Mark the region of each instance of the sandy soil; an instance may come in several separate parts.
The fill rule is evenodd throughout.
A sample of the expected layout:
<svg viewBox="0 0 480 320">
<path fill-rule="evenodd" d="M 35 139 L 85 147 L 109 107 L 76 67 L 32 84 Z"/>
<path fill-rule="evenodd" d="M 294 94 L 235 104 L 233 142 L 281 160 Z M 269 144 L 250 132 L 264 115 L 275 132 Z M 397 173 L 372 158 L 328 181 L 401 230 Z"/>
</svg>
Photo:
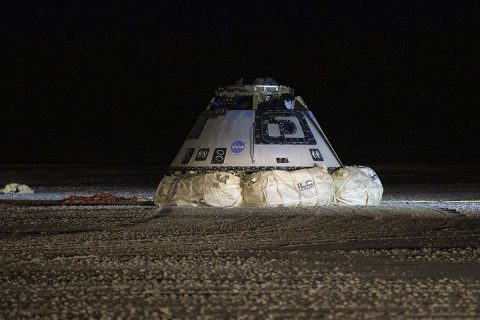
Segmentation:
<svg viewBox="0 0 480 320">
<path fill-rule="evenodd" d="M 0 318 L 40 317 L 79 318 L 87 317 L 126 318 L 130 317 L 197 318 L 321 318 L 368 317 L 376 318 L 461 317 L 474 319 L 480 317 L 480 212 L 477 207 L 414 206 L 404 204 L 370 208 L 365 207 L 293 209 L 203 209 L 132 207 L 27 207 L 6 206 L 0 207 Z"/>
<path fill-rule="evenodd" d="M 275 209 L 160 208 L 144 206 L 28 206 L 0 201 L 0 319 L 37 318 L 198 318 L 202 319 L 223 318 L 379 318 L 437 318 L 480 319 L 480 202 L 447 202 L 439 200 L 479 200 L 479 175 L 464 175 L 469 178 L 454 180 L 458 172 L 439 173 L 433 169 L 390 167 L 380 175 L 385 185 L 385 200 L 380 207 L 342 207 Z M 72 192 L 125 191 L 124 195 L 151 194 L 158 180 L 151 169 L 130 171 L 121 169 L 102 170 L 95 168 L 63 169 L 46 168 L 22 170 L 0 167 L 0 178 L 30 184 L 40 195 L 57 197 Z"/>
</svg>

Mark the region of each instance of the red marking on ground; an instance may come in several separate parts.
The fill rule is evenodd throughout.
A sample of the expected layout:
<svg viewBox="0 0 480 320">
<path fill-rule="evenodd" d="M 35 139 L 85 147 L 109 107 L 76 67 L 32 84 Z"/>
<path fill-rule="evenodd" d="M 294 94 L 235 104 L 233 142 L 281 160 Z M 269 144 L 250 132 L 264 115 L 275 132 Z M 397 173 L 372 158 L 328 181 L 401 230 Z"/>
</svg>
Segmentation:
<svg viewBox="0 0 480 320">
<path fill-rule="evenodd" d="M 128 198 L 113 195 L 109 193 L 103 192 L 105 193 L 99 193 L 89 196 L 82 196 L 72 195 L 62 200 L 62 204 L 122 204 L 136 202 L 141 201 L 141 199 L 136 197 Z"/>
</svg>

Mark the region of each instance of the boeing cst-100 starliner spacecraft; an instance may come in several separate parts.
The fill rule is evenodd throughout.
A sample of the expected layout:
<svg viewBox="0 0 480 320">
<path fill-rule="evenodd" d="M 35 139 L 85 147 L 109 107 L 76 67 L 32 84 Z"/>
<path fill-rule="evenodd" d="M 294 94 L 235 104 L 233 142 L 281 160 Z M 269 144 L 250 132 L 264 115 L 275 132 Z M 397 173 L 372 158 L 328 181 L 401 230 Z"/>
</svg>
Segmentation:
<svg viewBox="0 0 480 320">
<path fill-rule="evenodd" d="M 346 205 L 378 205 L 384 189 L 372 169 L 365 167 L 347 167 L 343 166 L 317 121 L 300 96 L 295 96 L 292 88 L 281 85 L 271 78 L 258 78 L 251 84 L 244 84 L 242 78 L 232 85 L 218 88 L 206 110 L 202 112 L 169 168 L 171 175 L 164 177 L 158 186 L 154 202 L 159 205 L 182 205 L 228 207 L 247 206 L 293 206 Z"/>
<path fill-rule="evenodd" d="M 278 169 L 283 170 L 291 170 L 326 165 L 329 169 L 340 168 L 342 164 L 314 116 L 300 96 L 294 97 L 294 89 L 279 84 L 271 78 L 258 78 L 251 84 L 243 84 L 242 78 L 233 85 L 218 88 L 208 107 L 201 114 L 170 167 L 171 172 L 178 171 L 182 172 L 193 171 L 199 172 L 220 171 L 233 171 L 252 172 Z"/>
</svg>

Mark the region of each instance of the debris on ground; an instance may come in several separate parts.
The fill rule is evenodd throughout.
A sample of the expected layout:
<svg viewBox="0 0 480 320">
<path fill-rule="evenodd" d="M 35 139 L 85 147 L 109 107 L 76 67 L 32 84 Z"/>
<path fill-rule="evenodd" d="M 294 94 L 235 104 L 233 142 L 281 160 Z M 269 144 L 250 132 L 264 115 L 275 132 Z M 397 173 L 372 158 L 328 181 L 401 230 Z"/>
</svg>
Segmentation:
<svg viewBox="0 0 480 320">
<path fill-rule="evenodd" d="M 12 183 L 9 184 L 5 185 L 5 187 L 4 188 L 0 190 L 0 193 L 9 194 L 31 194 L 35 192 L 28 186 L 24 184 Z"/>
<path fill-rule="evenodd" d="M 113 195 L 107 192 L 101 192 L 103 193 L 98 193 L 90 196 L 86 196 L 72 195 L 62 200 L 62 204 L 122 204 L 129 204 L 142 202 L 143 200 L 142 198 L 134 197 L 129 198 L 118 196 Z"/>
</svg>

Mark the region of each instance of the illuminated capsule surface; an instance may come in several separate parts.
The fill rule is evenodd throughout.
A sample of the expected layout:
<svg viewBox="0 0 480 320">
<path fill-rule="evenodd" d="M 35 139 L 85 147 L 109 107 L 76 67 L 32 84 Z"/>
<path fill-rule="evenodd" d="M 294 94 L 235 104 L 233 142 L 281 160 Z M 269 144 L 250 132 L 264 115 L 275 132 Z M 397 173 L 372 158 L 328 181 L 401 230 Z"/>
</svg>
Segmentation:
<svg viewBox="0 0 480 320">
<path fill-rule="evenodd" d="M 170 167 L 171 172 L 191 172 L 232 171 L 251 172 L 269 170 L 292 170 L 324 165 L 330 169 L 341 167 L 341 162 L 329 142 L 319 124 L 300 96 L 295 96 L 293 88 L 279 84 L 271 78 L 258 78 L 251 84 L 244 84 L 241 78 L 235 84 L 218 88 L 205 111 L 201 113 L 175 158 Z"/>
</svg>

